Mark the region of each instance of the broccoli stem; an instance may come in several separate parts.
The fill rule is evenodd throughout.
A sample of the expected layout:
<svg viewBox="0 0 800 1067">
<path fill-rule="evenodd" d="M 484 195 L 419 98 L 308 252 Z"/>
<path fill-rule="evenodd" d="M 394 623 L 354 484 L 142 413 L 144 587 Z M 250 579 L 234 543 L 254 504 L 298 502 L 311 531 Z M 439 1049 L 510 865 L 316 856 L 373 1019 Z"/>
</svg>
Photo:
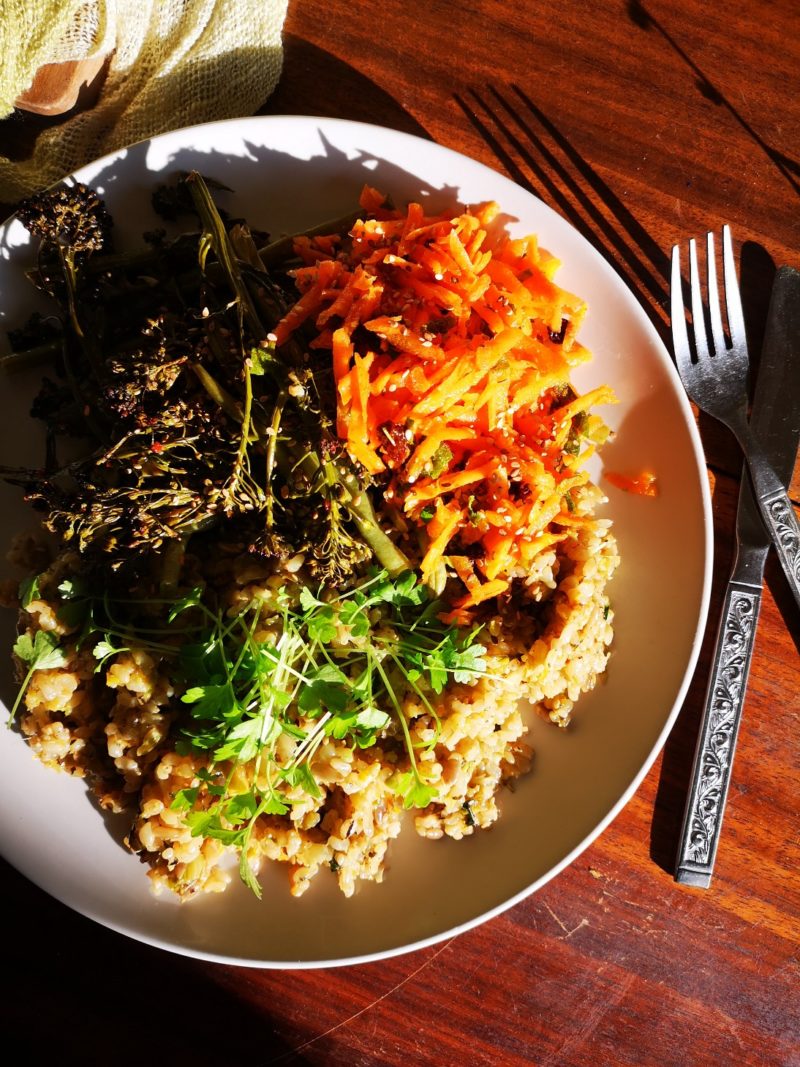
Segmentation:
<svg viewBox="0 0 800 1067">
<path fill-rule="evenodd" d="M 244 413 L 241 406 L 235 398 L 231 396 L 201 364 L 193 362 L 188 364 L 190 369 L 194 373 L 209 396 L 231 419 L 238 423 L 243 423 Z"/>
<path fill-rule="evenodd" d="M 380 525 L 368 496 L 352 473 L 337 471 L 343 505 L 350 515 L 361 537 L 387 572 L 393 577 L 411 568 L 410 561 L 391 540 Z M 274 427 L 261 427 L 253 418 L 253 424 L 261 439 L 267 438 L 267 456 L 273 448 L 271 467 L 268 457 L 268 471 L 278 467 L 297 470 L 313 485 L 320 473 L 322 465 L 318 456 L 313 452 L 305 451 L 300 455 L 297 448 L 278 440 L 278 434 L 266 432 Z M 241 423 L 244 417 L 243 409 L 200 364 L 191 364 L 191 368 L 209 395 L 232 420 Z M 267 491 L 268 507 L 271 511 L 272 495 L 268 484 Z M 260 440 L 258 447 L 264 447 Z"/>
<path fill-rule="evenodd" d="M 276 465 L 278 437 L 283 411 L 288 398 L 288 393 L 285 389 L 281 389 L 275 402 L 271 423 L 266 430 L 267 441 L 266 454 L 266 530 L 272 531 L 274 523 L 274 493 L 272 485 L 272 481 Z"/>
<path fill-rule="evenodd" d="M 103 375 L 102 364 L 96 332 L 93 328 L 86 332 L 79 318 L 77 307 L 77 290 L 79 274 L 74 252 L 71 248 L 65 248 L 59 245 L 58 252 L 67 292 L 67 303 L 70 324 L 81 348 L 88 360 L 97 381 L 102 381 Z"/>
<path fill-rule="evenodd" d="M 62 347 L 61 337 L 57 337 L 27 349 L 16 350 L 0 355 L 0 369 L 7 372 L 22 370 L 28 367 L 36 367 L 46 362 L 50 362 L 58 356 Z"/>
<path fill-rule="evenodd" d="M 412 569 L 410 561 L 397 547 L 380 527 L 371 504 L 365 494 L 361 494 L 359 502 L 345 499 L 344 505 L 348 510 L 362 538 L 391 577 L 396 577 L 405 571 Z"/>
<path fill-rule="evenodd" d="M 266 340 L 268 334 L 261 321 L 239 267 L 236 255 L 224 223 L 202 176 L 193 171 L 186 179 L 197 211 L 204 229 L 200 244 L 201 267 L 205 269 L 205 257 L 208 247 L 206 240 L 213 250 L 237 301 L 239 313 L 247 322 L 256 340 L 261 341 Z"/>
<path fill-rule="evenodd" d="M 381 564 L 393 578 L 412 567 L 409 560 L 391 540 L 380 525 L 367 494 L 359 484 L 355 476 L 349 473 L 338 473 L 339 485 L 341 492 L 341 502 L 352 518 L 360 535 Z M 311 483 L 318 477 L 321 465 L 318 457 L 313 452 L 306 452 L 295 465 Z"/>
<path fill-rule="evenodd" d="M 273 266 L 285 259 L 292 253 L 295 240 L 302 236 L 311 237 L 336 233 L 347 233 L 362 214 L 362 211 L 356 210 L 334 219 L 314 226 L 295 234 L 287 235 L 275 240 L 258 250 L 258 255 L 265 267 Z"/>
<path fill-rule="evenodd" d="M 185 536 L 179 539 L 166 541 L 161 562 L 161 574 L 159 586 L 161 596 L 166 597 L 174 596 L 178 588 L 184 557 L 185 548 L 188 538 Z"/>
</svg>

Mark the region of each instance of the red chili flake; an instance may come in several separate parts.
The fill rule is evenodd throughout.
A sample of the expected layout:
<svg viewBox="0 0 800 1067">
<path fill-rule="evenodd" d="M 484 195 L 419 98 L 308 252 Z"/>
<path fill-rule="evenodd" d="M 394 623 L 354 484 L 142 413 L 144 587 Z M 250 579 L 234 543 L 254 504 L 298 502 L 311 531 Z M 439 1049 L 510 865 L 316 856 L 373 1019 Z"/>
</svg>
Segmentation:
<svg viewBox="0 0 800 1067">
<path fill-rule="evenodd" d="M 400 423 L 387 423 L 380 426 L 379 431 L 385 443 L 381 450 L 383 457 L 390 469 L 400 469 L 410 454 L 410 447 L 404 427 Z"/>
<path fill-rule="evenodd" d="M 162 443 L 158 441 L 154 441 L 151 446 L 151 450 L 155 453 L 161 453 L 164 447 Z"/>
</svg>

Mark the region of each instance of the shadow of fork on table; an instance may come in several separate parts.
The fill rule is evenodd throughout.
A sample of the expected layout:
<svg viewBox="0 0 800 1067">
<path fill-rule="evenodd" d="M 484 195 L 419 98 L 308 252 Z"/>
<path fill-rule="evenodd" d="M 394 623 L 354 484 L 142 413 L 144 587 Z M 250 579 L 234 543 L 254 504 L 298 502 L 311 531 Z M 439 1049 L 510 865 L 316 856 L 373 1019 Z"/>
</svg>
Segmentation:
<svg viewBox="0 0 800 1067">
<path fill-rule="evenodd" d="M 537 196 L 564 216 L 614 267 L 648 313 L 663 340 L 667 342 L 668 274 L 668 257 L 651 235 L 588 160 L 582 156 L 570 140 L 518 84 L 491 86 L 480 92 L 474 89 L 454 95 L 454 99 L 478 134 L 506 169 L 514 181 Z"/>
</svg>

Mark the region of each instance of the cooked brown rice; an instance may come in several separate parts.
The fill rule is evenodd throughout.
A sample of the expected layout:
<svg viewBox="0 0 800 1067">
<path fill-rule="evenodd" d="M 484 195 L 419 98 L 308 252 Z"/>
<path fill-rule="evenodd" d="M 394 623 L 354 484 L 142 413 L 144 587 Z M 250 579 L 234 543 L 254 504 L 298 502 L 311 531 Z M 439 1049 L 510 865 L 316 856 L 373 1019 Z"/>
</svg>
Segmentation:
<svg viewBox="0 0 800 1067">
<path fill-rule="evenodd" d="M 436 739 L 428 711 L 411 695 L 405 699 L 404 711 L 413 741 L 426 744 L 418 757 L 426 779 L 440 788 L 437 799 L 412 815 L 416 832 L 425 838 L 462 838 L 492 825 L 504 800 L 504 787 L 529 769 L 532 755 L 519 697 L 522 693 L 540 715 L 564 727 L 580 694 L 592 688 L 607 665 L 613 618 L 605 588 L 619 561 L 608 521 L 596 519 L 575 527 L 565 541 L 540 555 L 534 573 L 518 577 L 526 590 L 522 607 L 490 619 L 482 632 L 490 672 L 472 684 L 450 684 L 433 702 L 442 726 Z M 42 595 L 20 612 L 21 631 L 49 630 L 61 636 L 69 658 L 65 667 L 35 671 L 27 691 L 20 729 L 35 754 L 46 764 L 88 779 L 105 809 L 130 812 L 129 846 L 143 857 L 156 890 L 167 887 L 182 897 L 224 890 L 231 879 L 231 848 L 211 838 L 193 836 L 183 813 L 170 806 L 177 790 L 198 785 L 204 758 L 175 751 L 173 725 L 182 708 L 156 657 L 141 648 L 118 653 L 102 678 L 90 651 L 76 649 L 75 636 L 60 622 L 48 593 L 76 565 L 73 555 L 60 555 L 41 580 Z M 315 798 L 297 787 L 288 815 L 259 817 L 248 846 L 248 861 L 255 872 L 265 859 L 287 864 L 292 894 L 301 895 L 321 868 L 333 870 L 343 893 L 351 896 L 360 880 L 382 881 L 390 842 L 401 832 L 403 802 L 387 783 L 406 757 L 389 727 L 376 745 L 361 751 L 327 736 L 315 754 L 313 769 L 322 796 Z M 276 573 L 275 564 L 245 556 L 216 561 L 217 581 L 225 581 L 232 613 L 256 597 L 267 602 L 279 585 L 303 579 L 298 559 Z"/>
</svg>

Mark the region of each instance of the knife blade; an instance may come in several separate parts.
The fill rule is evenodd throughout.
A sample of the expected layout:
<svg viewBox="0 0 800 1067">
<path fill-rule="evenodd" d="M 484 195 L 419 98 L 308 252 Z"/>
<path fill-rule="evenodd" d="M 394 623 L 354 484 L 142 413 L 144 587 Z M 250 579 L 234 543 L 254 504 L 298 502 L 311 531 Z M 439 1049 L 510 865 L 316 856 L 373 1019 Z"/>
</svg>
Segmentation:
<svg viewBox="0 0 800 1067">
<path fill-rule="evenodd" d="M 796 459 L 800 434 L 800 270 L 782 266 L 776 273 L 772 291 L 750 423 L 767 457 L 784 485 L 790 481 Z M 770 538 L 759 514 L 745 464 L 737 515 L 737 528 L 740 543 L 745 550 L 747 570 L 755 566 L 753 577 L 761 584 Z"/>
<path fill-rule="evenodd" d="M 737 512 L 735 558 L 725 596 L 699 732 L 675 868 L 675 881 L 704 888 L 710 884 L 721 830 L 761 601 L 764 569 L 771 540 L 762 521 L 745 464 L 742 475 Z M 800 271 L 781 266 L 774 279 L 750 424 L 758 441 L 784 486 L 791 480 L 800 438 Z"/>
</svg>

